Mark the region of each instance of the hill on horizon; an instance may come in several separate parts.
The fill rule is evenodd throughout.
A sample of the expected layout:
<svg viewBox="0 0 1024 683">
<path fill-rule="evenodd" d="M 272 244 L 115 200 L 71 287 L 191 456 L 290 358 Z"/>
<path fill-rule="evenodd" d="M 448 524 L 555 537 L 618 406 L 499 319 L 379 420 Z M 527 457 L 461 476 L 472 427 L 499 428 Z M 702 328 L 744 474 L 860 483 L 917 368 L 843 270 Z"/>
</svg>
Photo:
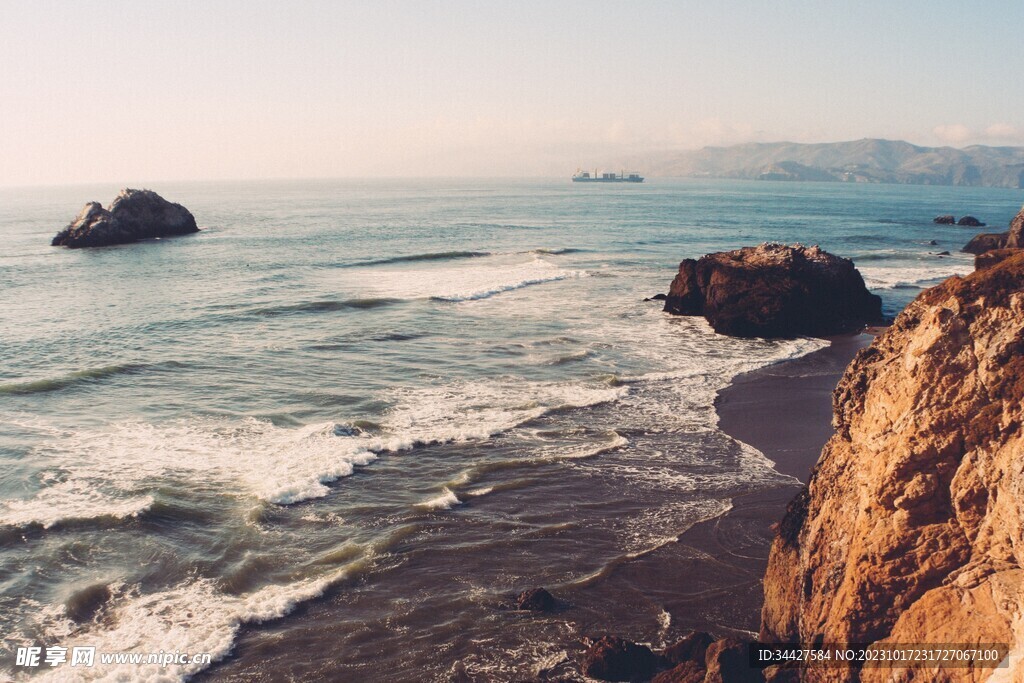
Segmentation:
<svg viewBox="0 0 1024 683">
<path fill-rule="evenodd" d="M 976 145 L 963 148 L 918 146 L 904 141 L 864 139 L 855 141 L 828 143 L 747 143 L 724 147 L 705 147 L 698 150 L 647 155 L 647 159 L 631 159 L 630 168 L 643 168 L 649 176 L 728 178 L 740 179 L 978 186 L 1024 188 L 1024 147 L 995 147 Z"/>
</svg>

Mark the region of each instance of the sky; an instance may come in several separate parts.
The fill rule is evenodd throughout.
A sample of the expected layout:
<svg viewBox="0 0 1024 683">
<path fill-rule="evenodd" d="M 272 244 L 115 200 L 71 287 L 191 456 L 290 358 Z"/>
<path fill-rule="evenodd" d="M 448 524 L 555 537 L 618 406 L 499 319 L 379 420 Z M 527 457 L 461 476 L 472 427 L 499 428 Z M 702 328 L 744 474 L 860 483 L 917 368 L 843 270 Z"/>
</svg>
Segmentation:
<svg viewBox="0 0 1024 683">
<path fill-rule="evenodd" d="M 511 177 L 564 176 L 583 167 L 651 153 L 754 141 L 823 142 L 878 137 L 929 145 L 1024 145 L 1024 49 L 1020 41 L 1024 4 L 1019 0 L 956 2 L 949 0 L 617 0 L 410 1 L 110 0 L 0 0 L 0 186 L 106 182 L 286 178 L 463 176 Z"/>
</svg>

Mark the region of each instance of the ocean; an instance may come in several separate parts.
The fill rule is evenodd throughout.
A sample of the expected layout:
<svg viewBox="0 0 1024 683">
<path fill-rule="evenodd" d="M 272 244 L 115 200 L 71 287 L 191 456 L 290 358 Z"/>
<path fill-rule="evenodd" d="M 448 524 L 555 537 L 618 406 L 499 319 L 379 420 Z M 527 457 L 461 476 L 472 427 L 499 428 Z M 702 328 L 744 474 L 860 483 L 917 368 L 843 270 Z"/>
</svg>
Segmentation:
<svg viewBox="0 0 1024 683">
<path fill-rule="evenodd" d="M 978 230 L 931 224 L 936 214 L 972 214 L 1003 230 L 1022 202 L 1019 190 L 979 188 L 650 179 L 642 185 L 580 185 L 557 179 L 170 183 L 151 188 L 191 209 L 203 231 L 195 235 L 94 250 L 52 248 L 48 241 L 89 199 L 108 203 L 118 186 L 0 189 L 0 676 L 37 680 L 519 680 L 557 668 L 580 638 L 607 630 L 655 643 L 669 642 L 685 624 L 732 629 L 713 608 L 680 616 L 652 599 L 622 599 L 621 580 L 635 561 L 663 553 L 692 525 L 723 515 L 738 494 L 796 484 L 761 453 L 719 431 L 712 401 L 736 374 L 822 349 L 824 340 L 738 340 L 715 335 L 702 319 L 671 317 L 643 298 L 667 291 L 680 259 L 767 241 L 815 244 L 854 261 L 891 316 L 928 284 L 972 270 L 972 258 L 957 251 Z M 207 654 L 209 661 L 18 667 L 16 648 L 80 646 L 106 652 Z M 508 609 L 510 595 L 544 585 L 562 601 L 558 611 L 545 616 Z"/>
</svg>

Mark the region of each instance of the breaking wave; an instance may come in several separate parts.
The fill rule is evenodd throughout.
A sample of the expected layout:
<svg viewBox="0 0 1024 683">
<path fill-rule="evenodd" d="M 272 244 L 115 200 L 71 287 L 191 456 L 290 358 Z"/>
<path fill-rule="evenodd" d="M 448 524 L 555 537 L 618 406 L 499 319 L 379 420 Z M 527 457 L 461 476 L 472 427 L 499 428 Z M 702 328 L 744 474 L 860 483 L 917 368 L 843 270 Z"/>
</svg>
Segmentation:
<svg viewBox="0 0 1024 683">
<path fill-rule="evenodd" d="M 952 257 L 947 260 L 941 260 L 936 263 L 929 263 L 918 265 L 902 267 L 892 267 L 870 266 L 859 268 L 868 288 L 876 290 L 894 289 L 901 287 L 913 287 L 929 284 L 956 275 L 962 276 L 970 274 L 974 270 L 973 259 L 967 259 Z"/>
<path fill-rule="evenodd" d="M 412 262 L 435 261 L 475 258 L 490 256 L 491 252 L 467 251 L 448 251 L 444 252 L 435 252 L 398 256 L 366 261 L 345 264 L 341 266 L 347 268 L 395 264 Z"/>
<path fill-rule="evenodd" d="M 116 364 L 77 371 L 60 377 L 0 384 L 0 395 L 26 395 L 56 391 L 77 386 L 96 383 L 102 380 L 120 375 L 133 374 L 153 369 L 170 369 L 182 367 L 182 364 L 173 361 L 155 365 L 135 363 Z"/>
<path fill-rule="evenodd" d="M 253 315 L 269 317 L 296 314 L 340 311 L 345 310 L 366 310 L 379 308 L 401 303 L 400 299 L 380 297 L 378 298 L 357 298 L 341 300 L 326 300 L 314 301 L 270 307 L 257 308 L 251 311 Z"/>
<path fill-rule="evenodd" d="M 553 411 L 613 401 L 627 394 L 627 387 L 588 387 L 569 383 L 473 382 L 392 390 L 384 398 L 393 404 L 375 432 L 333 422 L 310 424 L 298 429 L 279 427 L 266 420 L 201 417 L 158 425 L 141 422 L 118 423 L 101 429 L 68 430 L 23 420 L 20 426 L 42 432 L 47 438 L 32 454 L 55 464 L 41 471 L 41 488 L 30 498 L 0 501 L 0 524 L 16 526 L 37 525 L 47 528 L 72 520 L 133 517 L 150 509 L 159 485 L 169 482 L 219 482 L 230 495 L 253 496 L 272 504 L 287 505 L 328 495 L 331 483 L 348 476 L 386 452 L 395 453 L 425 445 L 485 439 Z"/>
</svg>

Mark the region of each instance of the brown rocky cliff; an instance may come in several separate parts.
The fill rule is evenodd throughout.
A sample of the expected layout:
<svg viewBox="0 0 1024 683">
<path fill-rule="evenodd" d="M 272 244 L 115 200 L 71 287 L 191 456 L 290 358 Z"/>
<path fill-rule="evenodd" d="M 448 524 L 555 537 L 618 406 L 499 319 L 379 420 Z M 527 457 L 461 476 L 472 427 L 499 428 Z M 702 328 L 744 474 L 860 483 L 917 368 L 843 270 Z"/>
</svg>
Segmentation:
<svg viewBox="0 0 1024 683">
<path fill-rule="evenodd" d="M 1024 252 L 965 278 L 953 278 L 922 293 L 870 347 L 859 352 L 834 393 L 834 436 L 827 442 L 805 493 L 792 502 L 773 545 L 764 584 L 765 596 L 761 635 L 763 641 L 827 642 L 972 643 L 1009 642 L 1018 650 L 1024 649 L 1024 334 Z M 991 671 L 947 668 L 915 680 L 984 680 Z M 806 669 L 806 680 L 856 680 L 858 673 L 836 669 Z M 861 680 L 908 680 L 914 677 L 908 670 L 861 671 Z M 1006 680 L 1021 680 L 1019 671 Z"/>
<path fill-rule="evenodd" d="M 1024 206 L 1021 210 L 1010 223 L 1007 235 L 1007 241 L 1005 246 L 1009 248 L 1024 248 Z"/>
</svg>

